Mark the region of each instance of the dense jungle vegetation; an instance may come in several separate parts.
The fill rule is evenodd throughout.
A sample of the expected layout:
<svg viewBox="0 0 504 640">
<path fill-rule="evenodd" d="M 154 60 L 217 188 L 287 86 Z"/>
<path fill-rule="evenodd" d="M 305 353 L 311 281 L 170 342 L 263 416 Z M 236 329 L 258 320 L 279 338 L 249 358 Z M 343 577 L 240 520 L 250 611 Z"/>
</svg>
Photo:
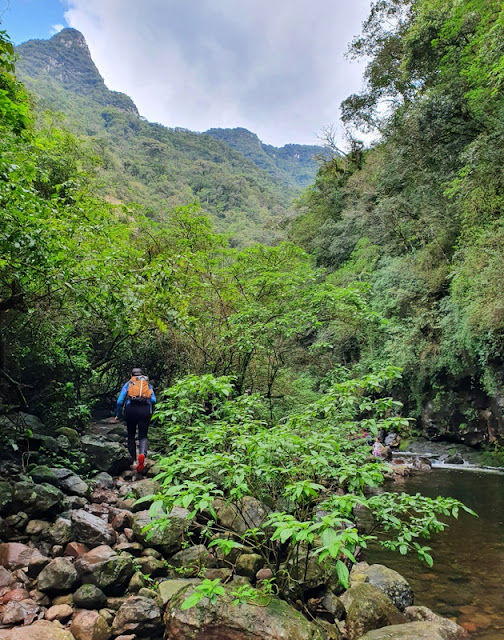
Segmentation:
<svg viewBox="0 0 504 640">
<path fill-rule="evenodd" d="M 432 436 L 444 430 L 453 438 L 464 438 L 473 444 L 502 434 L 502 415 L 504 310 L 501 292 L 504 259 L 502 214 L 504 183 L 501 159 L 504 147 L 504 10 L 498 0 L 463 0 L 459 2 L 382 0 L 373 3 L 371 14 L 349 49 L 351 57 L 368 57 L 362 93 L 348 97 L 342 105 L 342 117 L 349 127 L 379 134 L 379 142 L 367 150 L 354 140 L 352 152 L 324 164 L 314 184 L 297 203 L 301 214 L 290 233 L 330 274 L 327 281 L 339 286 L 367 285 L 369 307 L 384 319 L 383 331 L 371 351 L 356 343 L 354 356 L 364 370 L 377 362 L 392 361 L 404 370 L 401 396 L 416 417 L 424 410 L 424 426 Z"/>
<path fill-rule="evenodd" d="M 369 57 L 362 94 L 350 96 L 341 106 L 345 123 L 380 133 L 379 142 L 367 150 L 354 140 L 351 152 L 324 160 L 315 181 L 297 201 L 298 217 L 290 228 L 292 243 L 231 248 L 235 240 L 212 229 L 223 201 L 212 168 L 207 176 L 216 206 L 209 217 L 197 204 L 177 208 L 160 193 L 171 184 L 165 163 L 183 172 L 191 157 L 177 155 L 176 136 L 192 136 L 209 145 L 223 145 L 247 181 L 261 168 L 212 137 L 168 130 L 139 120 L 130 98 L 107 90 L 76 31 L 77 52 L 53 39 L 46 43 L 57 57 L 62 47 L 77 57 L 69 74 L 59 60 L 55 77 L 40 95 L 52 92 L 64 103 L 74 99 L 74 119 L 83 115 L 91 137 L 77 136 L 70 117 L 66 130 L 46 111 L 35 116 L 28 96 L 14 75 L 14 53 L 5 33 L 2 40 L 2 128 L 1 331 L 2 410 L 27 409 L 61 422 L 87 415 L 93 403 L 107 402 L 132 360 L 142 363 L 163 386 L 184 374 L 234 375 L 238 394 L 248 388 L 266 395 L 270 420 L 316 399 L 343 367 L 359 375 L 395 364 L 405 371 L 394 392 L 415 418 L 427 407 L 437 435 L 444 428 L 457 438 L 485 423 L 479 442 L 498 436 L 502 382 L 501 215 L 503 188 L 500 160 L 503 138 L 503 11 L 498 1 L 465 0 L 452 6 L 433 0 L 413 2 L 385 0 L 374 3 L 361 35 L 351 43 L 350 55 Z M 130 131 L 119 140 L 122 156 L 150 157 L 149 172 L 138 184 L 116 166 L 117 156 L 103 150 L 113 138 L 100 138 L 90 114 L 101 100 L 110 113 L 110 126 Z M 129 191 L 137 188 L 139 206 L 95 196 L 114 181 Z M 47 52 L 23 62 L 25 75 L 32 74 L 32 89 L 43 84 L 35 69 L 52 58 Z M 156 161 L 148 131 L 157 127 L 173 150 Z M 261 152 L 262 163 L 268 150 L 238 129 L 244 153 Z M 159 181 L 156 216 L 142 185 Z M 246 200 L 261 192 L 268 217 L 267 189 L 244 191 Z M 229 186 L 229 198 L 236 198 L 236 175 Z M 138 156 L 138 145 L 149 146 L 148 156 Z M 266 223 L 259 234 L 274 239 Z M 39 40 L 22 46 L 40 51 Z M 216 129 L 214 137 L 231 135 Z"/>
</svg>

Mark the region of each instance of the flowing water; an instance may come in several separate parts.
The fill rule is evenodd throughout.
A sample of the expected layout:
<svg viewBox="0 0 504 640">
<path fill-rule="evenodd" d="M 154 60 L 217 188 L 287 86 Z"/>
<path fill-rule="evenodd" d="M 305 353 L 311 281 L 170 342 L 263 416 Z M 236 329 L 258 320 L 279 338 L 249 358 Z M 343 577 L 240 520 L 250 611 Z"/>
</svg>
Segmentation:
<svg viewBox="0 0 504 640">
<path fill-rule="evenodd" d="M 411 493 L 419 492 L 429 497 L 450 496 L 458 499 L 478 513 L 479 517 L 475 518 L 464 513 L 460 515 L 458 520 L 450 520 L 450 527 L 427 543 L 433 549 L 434 567 L 429 568 L 411 556 L 403 556 L 380 549 L 369 549 L 366 559 L 369 563 L 378 562 L 397 570 L 411 583 L 415 596 L 415 604 L 424 605 L 441 615 L 455 620 L 471 632 L 471 640 L 504 640 L 504 475 L 448 469 L 435 469 L 403 480 L 396 490 Z"/>
</svg>

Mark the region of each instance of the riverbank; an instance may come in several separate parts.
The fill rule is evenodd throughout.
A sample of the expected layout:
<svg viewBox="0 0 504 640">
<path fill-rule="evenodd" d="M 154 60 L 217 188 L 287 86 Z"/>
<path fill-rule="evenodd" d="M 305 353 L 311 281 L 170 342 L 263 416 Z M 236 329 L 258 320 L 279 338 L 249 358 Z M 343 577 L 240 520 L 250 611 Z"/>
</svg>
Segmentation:
<svg viewBox="0 0 504 640">
<path fill-rule="evenodd" d="M 253 550 L 238 544 L 230 555 L 201 537 L 201 523 L 191 520 L 188 509 L 175 508 L 167 517 L 168 528 L 146 530 L 153 520 L 148 508 L 159 489 L 151 466 L 145 478 L 132 473 L 123 444 L 124 427 L 106 422 L 96 423 L 79 441 L 83 451 L 95 468 L 88 481 L 69 469 L 41 464 L 45 452 L 33 453 L 33 463 L 27 467 L 14 462 L 2 463 L 0 547 L 0 640 L 133 640 L 144 638 L 248 640 L 257 638 L 258 631 L 265 640 L 343 640 L 425 637 L 427 631 L 431 639 L 465 638 L 465 630 L 425 609 L 414 607 L 411 588 L 402 576 L 380 565 L 357 564 L 352 570 L 347 590 L 337 580 L 334 560 L 320 561 L 308 551 L 304 573 L 295 579 L 297 595 L 286 600 L 277 596 L 276 575 Z M 254 498 L 244 499 L 242 512 L 235 512 L 223 503 L 218 508 L 218 525 L 228 533 L 220 540 L 238 540 L 244 527 L 259 526 L 264 519 L 264 508 Z M 67 429 L 64 438 L 75 438 L 75 433 Z M 184 603 L 192 597 L 194 606 L 188 608 Z"/>
</svg>

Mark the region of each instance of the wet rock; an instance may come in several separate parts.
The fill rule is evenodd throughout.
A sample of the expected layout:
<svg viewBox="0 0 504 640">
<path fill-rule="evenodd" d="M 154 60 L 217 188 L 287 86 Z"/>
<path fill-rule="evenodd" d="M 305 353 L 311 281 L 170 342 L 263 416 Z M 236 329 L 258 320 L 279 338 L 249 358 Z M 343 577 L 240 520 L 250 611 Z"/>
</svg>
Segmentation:
<svg viewBox="0 0 504 640">
<path fill-rule="evenodd" d="M 464 460 L 461 454 L 457 452 L 447 455 L 443 460 L 444 464 L 462 465 L 464 464 Z"/>
<path fill-rule="evenodd" d="M 400 611 L 404 611 L 405 609 L 413 604 L 413 593 L 411 587 L 404 577 L 397 572 L 383 565 L 379 564 L 367 565 L 367 563 L 359 563 L 352 568 L 352 577 L 356 574 L 362 574 L 367 577 L 369 583 L 378 588 L 386 594 Z"/>
<path fill-rule="evenodd" d="M 113 633 L 117 635 L 129 633 L 133 633 L 137 636 L 142 637 L 148 637 L 159 632 L 159 628 L 161 624 L 161 611 L 153 599 L 135 596 L 128 599 L 120 608 L 115 618 L 113 626 Z"/>
<path fill-rule="evenodd" d="M 238 559 L 236 563 L 235 570 L 237 575 L 241 575 L 253 579 L 258 571 L 262 568 L 264 564 L 264 560 L 260 555 L 256 554 L 241 554 Z"/>
<path fill-rule="evenodd" d="M 123 594 L 131 577 L 134 572 L 133 558 L 124 554 L 120 556 L 114 556 L 94 568 L 92 573 L 84 575 L 82 579 L 85 584 L 94 584 L 104 591 L 108 595 L 114 596 Z"/>
<path fill-rule="evenodd" d="M 109 626 L 104 618 L 97 611 L 80 611 L 75 616 L 70 627 L 70 631 L 76 640 L 109 640 L 112 634 Z"/>
<path fill-rule="evenodd" d="M 49 621 L 57 620 L 64 623 L 68 621 L 72 617 L 74 610 L 70 605 L 56 605 L 51 607 L 46 611 L 45 615 L 45 619 Z"/>
<path fill-rule="evenodd" d="M 148 533 L 143 531 L 146 526 L 152 523 L 152 519 L 148 511 L 143 511 L 134 515 L 132 527 L 136 540 L 145 546 L 147 544 L 158 548 L 164 553 L 169 555 L 179 551 L 182 547 L 182 542 L 184 530 L 189 524 L 188 516 L 189 512 L 185 509 L 175 507 L 167 517 L 169 522 L 169 526 L 151 529 Z"/>
<path fill-rule="evenodd" d="M 92 584 L 83 584 L 73 595 L 73 601 L 76 606 L 83 609 L 99 609 L 106 606 L 107 602 L 107 598 L 101 589 Z"/>
<path fill-rule="evenodd" d="M 355 640 L 371 630 L 390 625 L 395 625 L 405 623 L 406 619 L 388 597 L 379 588 L 367 583 L 360 583 L 347 590 L 341 598 L 346 610 L 346 629 L 349 640 Z"/>
<path fill-rule="evenodd" d="M 180 608 L 181 604 L 192 591 L 190 587 L 179 592 L 170 599 L 164 617 L 167 635 L 172 640 L 186 640 L 186 638 L 199 638 L 203 640 L 256 640 L 260 638 L 264 640 L 322 640 L 322 633 L 316 626 L 304 618 L 303 615 L 278 598 L 273 597 L 268 605 L 259 607 L 247 604 L 233 605 L 231 596 L 221 596 L 213 604 L 206 598 L 202 598 L 194 607 L 184 610 Z"/>
<path fill-rule="evenodd" d="M 115 532 L 110 526 L 100 518 L 87 512 L 86 510 L 80 509 L 73 512 L 71 517 L 72 521 L 74 537 L 76 541 L 92 546 L 113 544 L 115 541 Z"/>
<path fill-rule="evenodd" d="M 41 609 L 37 603 L 30 599 L 26 599 L 21 601 L 11 601 L 6 605 L 3 617 L 3 624 L 8 625 L 23 624 L 28 625 L 33 623 L 40 613 Z"/>
<path fill-rule="evenodd" d="M 239 508 L 230 504 L 223 504 L 218 510 L 218 521 L 220 525 L 237 533 L 242 534 L 249 528 L 260 528 L 270 513 L 269 509 L 262 503 L 251 496 L 246 496 L 240 500 Z"/>
<path fill-rule="evenodd" d="M 26 626 L 17 628 L 11 631 L 6 629 L 0 630 L 0 640 L 75 640 L 72 634 L 68 631 L 62 628 L 58 623 L 42 620 Z"/>
<path fill-rule="evenodd" d="M 43 569 L 38 578 L 38 587 L 41 591 L 58 593 L 70 591 L 77 583 L 79 579 L 77 571 L 71 559 L 69 558 L 60 557 L 53 560 Z"/>
<path fill-rule="evenodd" d="M 438 626 L 440 634 L 448 640 L 460 640 L 469 637 L 465 629 L 451 620 L 442 617 L 436 614 L 426 607 L 420 606 L 410 606 L 404 612 L 408 620 L 415 622 L 418 621 L 423 621 L 435 623 Z"/>
<path fill-rule="evenodd" d="M 27 480 L 16 483 L 14 494 L 14 502 L 19 510 L 23 511 L 31 517 L 36 516 L 46 516 L 51 513 L 61 509 L 64 497 L 64 494 L 56 487 L 50 484 L 37 484 Z"/>
<path fill-rule="evenodd" d="M 462 640 L 469 637 L 465 631 L 460 627 L 461 631 L 467 635 L 460 635 L 454 636 L 449 634 L 434 622 L 411 622 L 409 623 L 390 626 L 371 631 L 365 634 L 360 640 Z"/>
<path fill-rule="evenodd" d="M 11 570 L 27 567 L 31 559 L 36 556 L 41 557 L 40 552 L 36 549 L 32 548 L 20 543 L 0 543 L 0 565 Z"/>
<path fill-rule="evenodd" d="M 131 467 L 131 459 L 125 445 L 103 438 L 86 434 L 81 440 L 81 445 L 84 452 L 94 467 L 113 476 L 118 475 L 123 471 Z"/>
</svg>

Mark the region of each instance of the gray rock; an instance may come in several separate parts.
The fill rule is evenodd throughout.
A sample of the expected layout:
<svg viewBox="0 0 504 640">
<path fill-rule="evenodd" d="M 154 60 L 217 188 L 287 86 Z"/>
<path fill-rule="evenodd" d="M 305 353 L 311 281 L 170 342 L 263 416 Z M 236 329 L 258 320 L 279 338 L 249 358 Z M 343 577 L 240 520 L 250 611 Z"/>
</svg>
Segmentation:
<svg viewBox="0 0 504 640">
<path fill-rule="evenodd" d="M 178 552 L 169 561 L 170 565 L 177 568 L 184 568 L 184 577 L 193 577 L 197 576 L 201 569 L 214 566 L 215 562 L 214 559 L 204 545 L 196 545 L 198 546 L 189 547 Z"/>
<path fill-rule="evenodd" d="M 409 623 L 389 626 L 371 631 L 362 636 L 361 640 L 462 640 L 469 637 L 464 629 L 460 628 L 461 634 L 454 636 L 448 633 L 437 625 L 435 622 L 411 622 Z"/>
<path fill-rule="evenodd" d="M 84 575 L 82 579 L 84 584 L 93 584 L 100 588 L 106 594 L 112 596 L 122 595 L 126 590 L 128 583 L 134 572 L 133 558 L 125 554 L 120 556 L 114 556 L 99 565 L 89 574 Z"/>
<path fill-rule="evenodd" d="M 131 459 L 125 445 L 111 441 L 102 437 L 88 435 L 81 438 L 81 445 L 83 450 L 87 457 L 94 467 L 100 471 L 108 473 L 113 476 L 117 475 L 131 467 Z"/>
<path fill-rule="evenodd" d="M 86 511 L 80 509 L 72 512 L 72 527 L 74 539 L 79 542 L 92 546 L 113 544 L 116 538 L 115 533 L 111 526 L 98 517 L 91 514 Z"/>
<path fill-rule="evenodd" d="M 60 517 L 48 528 L 47 535 L 49 541 L 56 545 L 65 545 L 72 541 L 72 524 L 70 519 L 62 517 Z"/>
<path fill-rule="evenodd" d="M 337 596 L 330 590 L 326 590 L 322 596 L 321 603 L 324 608 L 337 620 L 342 620 L 345 615 L 345 608 L 341 599 Z"/>
<path fill-rule="evenodd" d="M 114 486 L 114 481 L 113 477 L 109 474 L 105 472 L 100 472 L 92 479 L 92 483 L 96 486 L 100 486 L 106 489 L 112 489 Z"/>
<path fill-rule="evenodd" d="M 426 607 L 420 606 L 410 606 L 404 611 L 407 619 L 413 622 L 422 621 L 434 623 L 438 625 L 439 632 L 448 640 L 458 640 L 469 637 L 469 635 L 466 630 L 451 620 L 442 617 L 436 614 Z"/>
<path fill-rule="evenodd" d="M 76 569 L 71 559 L 62 557 L 53 559 L 42 571 L 38 577 L 38 589 L 44 592 L 52 592 L 57 593 L 68 592 L 78 583 L 79 577 Z"/>
<path fill-rule="evenodd" d="M 73 596 L 73 602 L 78 608 L 87 609 L 99 609 L 106 606 L 107 602 L 107 598 L 103 591 L 93 584 L 84 584 L 76 590 Z"/>
<path fill-rule="evenodd" d="M 399 610 L 402 611 L 413 604 L 413 593 L 411 587 L 404 577 L 397 572 L 381 564 L 376 564 L 365 566 L 362 563 L 355 566 L 354 571 L 358 573 L 362 573 L 368 578 L 368 582 L 382 591 L 388 596 Z"/>
<path fill-rule="evenodd" d="M 132 527 L 136 540 L 142 544 L 158 548 L 164 553 L 169 555 L 179 551 L 182 547 L 182 541 L 184 532 L 189 523 L 188 517 L 189 513 L 186 509 L 178 508 L 174 508 L 171 513 L 167 516 L 166 524 L 160 528 L 152 528 L 149 532 L 143 531 L 145 527 L 153 522 L 153 521 L 148 511 L 143 511 L 136 514 L 133 519 Z"/>
<path fill-rule="evenodd" d="M 135 596 L 130 598 L 121 606 L 116 615 L 113 625 L 113 634 L 118 635 L 132 633 L 139 637 L 149 637 L 158 632 L 161 625 L 161 612 L 159 607 L 153 599 L 139 596 Z"/>
<path fill-rule="evenodd" d="M 57 488 L 50 484 L 36 484 L 30 481 L 22 481 L 15 484 L 14 501 L 19 510 L 26 512 L 30 517 L 37 516 L 47 515 L 57 510 L 60 510 L 64 499 L 64 494 Z"/>
<path fill-rule="evenodd" d="M 33 479 L 36 483 L 48 483 L 58 487 L 66 493 L 83 497 L 86 496 L 89 490 L 87 483 L 81 478 L 75 474 L 70 470 L 63 468 L 49 467 L 45 465 L 39 465 L 32 470 L 30 474 Z"/>
<path fill-rule="evenodd" d="M 369 631 L 390 625 L 402 624 L 407 621 L 390 599 L 378 588 L 368 583 L 360 583 L 347 590 L 341 598 L 346 610 L 346 632 L 349 640 L 355 640 Z"/>
<path fill-rule="evenodd" d="M 262 503 L 251 496 L 244 496 L 237 507 L 231 504 L 224 504 L 218 510 L 218 522 L 224 527 L 242 535 L 249 528 L 260 528 L 268 516 L 270 512 L 268 508 Z"/>
</svg>

